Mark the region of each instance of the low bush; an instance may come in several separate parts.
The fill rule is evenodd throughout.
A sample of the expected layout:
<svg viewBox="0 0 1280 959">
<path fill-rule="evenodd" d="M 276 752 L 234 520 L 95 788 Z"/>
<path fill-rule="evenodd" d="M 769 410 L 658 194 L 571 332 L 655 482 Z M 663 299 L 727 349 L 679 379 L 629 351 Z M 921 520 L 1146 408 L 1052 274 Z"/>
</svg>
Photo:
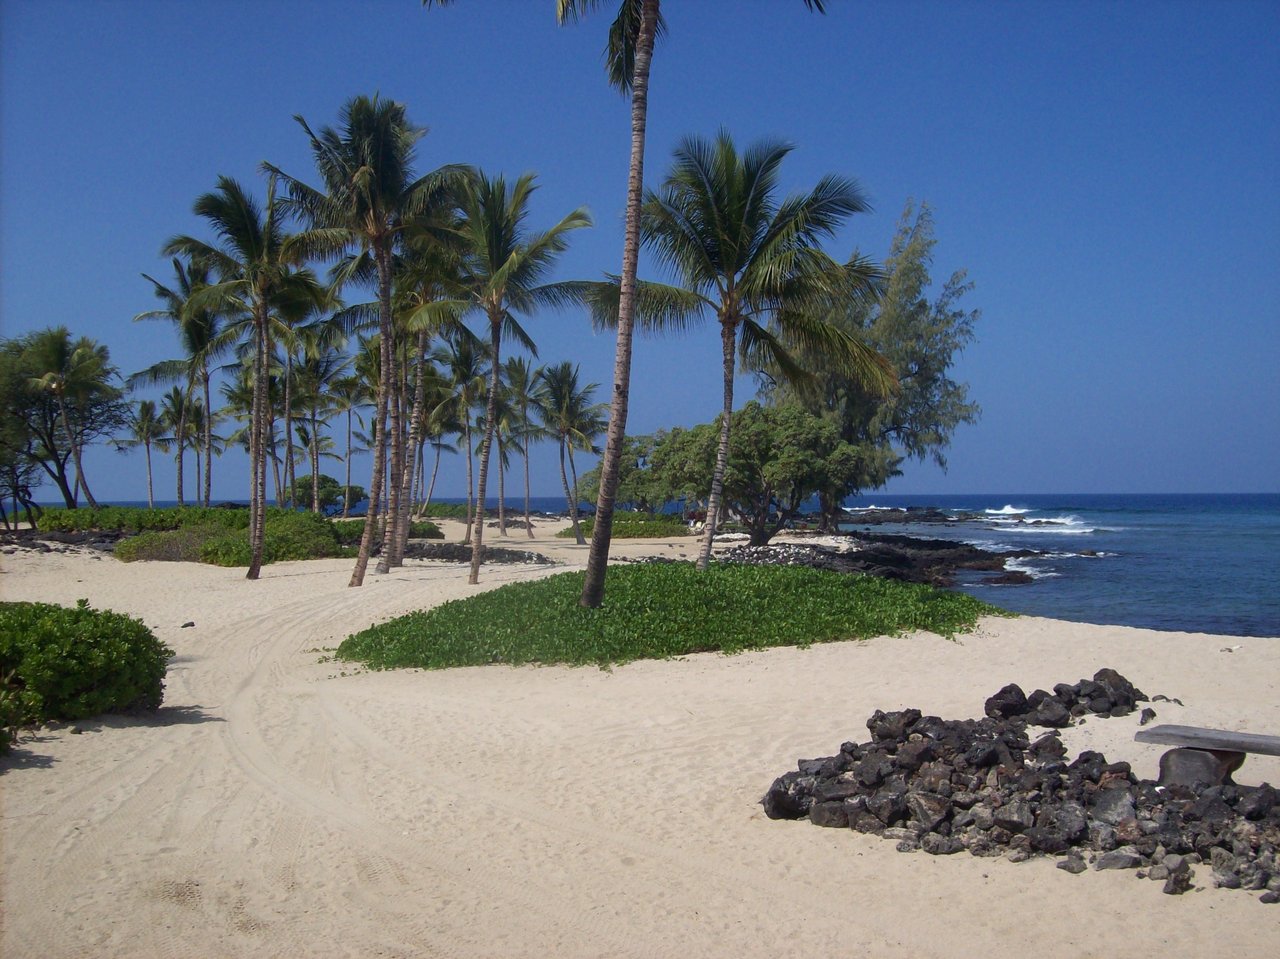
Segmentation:
<svg viewBox="0 0 1280 959">
<path fill-rule="evenodd" d="M 631 538 L 665 538 L 692 535 L 692 531 L 679 517 L 669 514 L 653 514 L 633 512 L 616 512 L 613 517 L 612 538 L 622 539 Z M 579 521 L 584 536 L 591 536 L 594 526 L 594 518 L 589 517 Z M 573 538 L 573 531 L 571 526 L 556 535 L 561 538 Z"/>
<path fill-rule="evenodd" d="M 227 567 L 247 567 L 251 561 L 247 526 L 233 530 L 216 524 L 186 526 L 165 532 L 146 533 L 120 542 L 116 547 L 115 556 L 125 562 L 139 560 L 200 562 Z M 263 552 L 263 563 L 324 558 L 347 555 L 332 524 L 323 517 L 313 513 L 268 509 L 266 516 Z"/>
<path fill-rule="evenodd" d="M 248 508 L 216 508 L 182 507 L 148 509 L 132 507 L 98 507 L 100 508 L 54 509 L 46 511 L 40 522 L 40 529 L 50 531 L 115 531 L 135 534 L 144 532 L 173 530 L 190 525 L 216 525 L 226 529 L 248 529 Z"/>
<path fill-rule="evenodd" d="M 333 520 L 332 524 L 339 542 L 347 546 L 358 546 L 363 534 L 365 524 L 364 520 Z M 410 529 L 410 539 L 443 539 L 444 535 L 437 525 L 429 521 L 411 522 Z M 377 534 L 380 540 L 383 534 L 384 524 L 379 521 Z"/>
<path fill-rule="evenodd" d="M 419 512 L 425 516 L 435 518 L 459 519 L 465 521 L 468 517 L 468 509 L 466 503 L 431 503 Z"/>
<path fill-rule="evenodd" d="M 604 606 L 587 610 L 578 604 L 584 574 L 567 573 L 507 586 L 393 620 L 348 637 L 337 650 L 339 658 L 361 661 L 374 668 L 437 668 L 494 663 L 606 664 L 708 651 L 730 652 L 776 646 L 798 646 L 924 630 L 948 636 L 971 629 L 980 616 L 1001 612 L 965 594 L 880 579 L 798 567 L 715 565 L 702 574 L 686 562 L 610 567 Z"/>
<path fill-rule="evenodd" d="M 74 608 L 31 602 L 0 603 L 0 676 L 5 677 L 0 695 L 0 708 L 8 725 L 80 719 L 106 712 L 136 708 L 155 709 L 161 705 L 166 664 L 173 654 L 141 621 L 119 613 L 90 609 L 84 599 Z"/>
</svg>

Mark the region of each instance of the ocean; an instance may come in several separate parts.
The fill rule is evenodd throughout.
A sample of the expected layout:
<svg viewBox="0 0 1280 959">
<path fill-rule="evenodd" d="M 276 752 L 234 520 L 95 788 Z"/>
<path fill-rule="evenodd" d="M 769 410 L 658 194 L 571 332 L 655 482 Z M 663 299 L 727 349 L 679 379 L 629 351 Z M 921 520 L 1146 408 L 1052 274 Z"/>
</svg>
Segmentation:
<svg viewBox="0 0 1280 959">
<path fill-rule="evenodd" d="M 878 524 L 871 531 L 964 541 L 986 549 L 1036 549 L 1043 555 L 1011 563 L 1034 578 L 1030 584 L 998 587 L 965 580 L 957 587 L 986 601 L 1017 612 L 1088 623 L 1231 635 L 1280 637 L 1280 494 L 1148 495 L 1144 494 L 924 495 L 901 496 L 870 494 L 848 500 L 847 508 L 936 507 L 956 516 L 976 516 L 944 524 Z M 538 512 L 565 513 L 564 497 L 531 497 L 531 508 Z M 514 514 L 524 509 L 521 497 L 508 497 L 508 507 Z M 459 498 L 436 498 L 441 502 L 465 502 Z"/>
<path fill-rule="evenodd" d="M 847 507 L 938 507 L 956 516 L 967 514 L 978 517 L 940 525 L 887 524 L 870 527 L 871 531 L 964 541 L 986 549 L 1036 549 L 1041 556 L 1011 562 L 1034 578 L 1028 585 L 998 586 L 962 583 L 959 588 L 988 602 L 1018 612 L 1081 622 L 1232 635 L 1280 637 L 1280 494 L 1202 495 L 971 495 L 889 496 L 872 494 L 849 500 Z"/>
</svg>

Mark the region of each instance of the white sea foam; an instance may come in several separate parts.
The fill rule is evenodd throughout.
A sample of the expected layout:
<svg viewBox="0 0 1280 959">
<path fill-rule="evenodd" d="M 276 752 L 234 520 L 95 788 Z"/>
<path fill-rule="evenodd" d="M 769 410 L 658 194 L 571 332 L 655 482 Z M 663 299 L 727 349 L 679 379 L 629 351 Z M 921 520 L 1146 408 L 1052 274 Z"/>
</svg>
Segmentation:
<svg viewBox="0 0 1280 959">
<path fill-rule="evenodd" d="M 1050 570 L 1040 569 L 1034 566 L 1026 559 L 1012 559 L 1005 562 L 1006 571 L 1023 572 L 1035 580 L 1060 577 L 1060 573 Z"/>
<path fill-rule="evenodd" d="M 1024 508 L 1020 508 L 1010 504 L 998 509 L 987 509 L 983 511 L 988 515 L 997 516 L 1005 515 L 1008 516 L 1021 516 L 1034 511 Z"/>
</svg>

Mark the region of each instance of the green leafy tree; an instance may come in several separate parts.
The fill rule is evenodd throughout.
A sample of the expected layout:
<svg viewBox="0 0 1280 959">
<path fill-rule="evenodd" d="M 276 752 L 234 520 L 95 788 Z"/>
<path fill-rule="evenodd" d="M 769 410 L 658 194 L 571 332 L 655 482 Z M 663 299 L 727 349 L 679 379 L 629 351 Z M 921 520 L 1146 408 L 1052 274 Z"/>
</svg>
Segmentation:
<svg viewBox="0 0 1280 959">
<path fill-rule="evenodd" d="M 106 347 L 84 336 L 73 340 L 65 326 L 33 332 L 17 339 L 0 341 L 0 415 L 4 417 L 0 438 L 14 460 L 14 468 L 21 468 L 21 462 L 36 463 L 60 490 L 67 508 L 75 508 L 82 489 L 91 505 L 96 505 L 84 477 L 81 454 L 87 446 L 122 429 L 128 423 L 129 409 L 121 389 L 114 384 L 118 377 Z M 75 469 L 74 479 L 67 474 L 69 465 Z"/>
<path fill-rule="evenodd" d="M 898 372 L 899 388 L 887 397 L 868 391 L 861 382 L 834 369 L 821 376 L 818 389 L 797 389 L 779 379 L 767 393 L 775 402 L 800 402 L 811 410 L 832 417 L 845 441 L 857 446 L 865 472 L 854 484 L 819 491 L 824 528 L 836 523 L 844 497 L 883 485 L 896 471 L 903 459 L 931 460 L 945 470 L 947 450 L 956 427 L 977 421 L 981 409 L 969 398 L 968 387 L 952 378 L 951 371 L 958 354 L 972 341 L 979 311 L 962 308 L 960 299 L 974 288 L 963 271 L 953 272 L 933 299 L 930 272 L 936 240 L 933 214 L 928 206 L 907 202 L 884 267 L 885 277 L 882 297 L 874 303 L 851 302 L 829 316 L 830 321 L 868 343 L 889 360 Z M 804 362 L 821 363 L 820 356 L 805 356 Z"/>
<path fill-rule="evenodd" d="M 648 468 L 652 456 L 664 434 L 627 436 L 619 464 L 618 483 L 616 502 L 628 509 L 653 514 L 679 497 L 670 497 L 656 481 L 656 474 Z M 597 499 L 601 472 L 601 463 L 580 477 L 581 493 L 589 501 Z"/>
</svg>

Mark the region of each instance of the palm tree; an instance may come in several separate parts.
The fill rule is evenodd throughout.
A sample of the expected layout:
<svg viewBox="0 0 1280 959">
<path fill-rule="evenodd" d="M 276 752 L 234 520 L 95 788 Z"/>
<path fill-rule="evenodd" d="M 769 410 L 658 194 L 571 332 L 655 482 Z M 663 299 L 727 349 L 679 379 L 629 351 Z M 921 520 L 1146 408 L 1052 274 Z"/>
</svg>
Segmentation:
<svg viewBox="0 0 1280 959">
<path fill-rule="evenodd" d="M 166 384 L 185 379 L 191 389 L 199 384 L 205 408 L 211 410 L 210 363 L 229 351 L 237 332 L 220 329 L 223 317 L 216 311 L 208 308 L 193 309 L 190 302 L 192 294 L 209 285 L 209 267 L 199 261 L 186 262 L 176 256 L 172 261 L 175 282 L 169 287 L 147 274 L 141 275 L 152 284 L 154 295 L 164 303 L 163 308 L 138 314 L 133 320 L 163 320 L 174 323 L 185 358 L 162 361 L 128 378 L 129 386 Z M 198 499 L 207 507 L 211 498 L 212 418 L 206 417 L 200 441 L 204 454 L 203 489 Z"/>
<path fill-rule="evenodd" d="M 161 399 L 160 423 L 168 435 L 165 439 L 176 448 L 176 479 L 177 501 L 179 507 L 185 506 L 184 491 L 184 472 L 185 450 L 192 435 L 191 422 L 194 403 L 188 389 L 174 385 Z"/>
<path fill-rule="evenodd" d="M 605 404 L 591 404 L 591 398 L 599 384 L 579 385 L 579 366 L 565 361 L 542 369 L 537 392 L 537 410 L 548 432 L 558 439 L 561 477 L 577 545 L 587 545 L 579 524 L 576 468 L 573 462 L 574 446 L 597 453 L 592 440 L 604 429 Z M 573 472 L 572 486 L 566 471 L 566 452 Z"/>
<path fill-rule="evenodd" d="M 156 403 L 151 400 L 140 400 L 130 422 L 130 435 L 113 441 L 119 451 L 140 446 L 144 447 L 147 473 L 147 495 L 149 508 L 154 508 L 152 461 L 152 448 L 166 440 L 163 424 L 158 416 Z"/>
<path fill-rule="evenodd" d="M 503 377 L 506 394 L 513 411 L 514 436 L 520 449 L 524 464 L 524 519 L 528 537 L 534 537 L 530 506 L 530 489 L 528 448 L 530 440 L 545 435 L 532 420 L 530 413 L 535 404 L 537 386 L 542 368 L 534 368 L 528 360 L 522 357 L 511 357 L 503 365 Z"/>
<path fill-rule="evenodd" d="M 470 543 L 475 523 L 473 492 L 475 487 L 473 471 L 472 408 L 483 389 L 484 379 L 488 372 L 483 354 L 469 334 L 449 337 L 443 346 L 433 352 L 432 359 L 446 370 L 452 395 L 443 414 L 461 427 L 460 434 L 464 440 L 467 456 L 467 523 L 464 543 Z M 481 524 L 483 520 L 483 504 L 479 509 Z"/>
<path fill-rule="evenodd" d="M 391 402 L 395 379 L 392 371 L 398 340 L 392 305 L 393 252 L 406 221 L 426 211 L 451 189 L 459 168 L 446 167 L 416 179 L 411 175 L 416 144 L 426 131 L 409 123 L 402 103 L 360 96 L 350 99 L 340 111 L 340 129 L 323 127 L 317 135 L 300 115 L 294 117 L 308 136 L 323 188 L 318 190 L 284 173 L 292 199 L 292 205 L 315 229 L 311 252 L 333 256 L 357 247 L 362 255 L 349 261 L 348 276 L 373 267 L 377 279 L 382 372 L 375 416 L 377 441 L 369 493 L 370 506 L 350 586 L 362 585 L 372 547 L 386 464 L 386 440 L 390 438 L 392 477 L 398 477 L 403 469 L 399 403 Z M 399 510 L 399 483 L 391 483 L 388 516 L 395 517 Z"/>
<path fill-rule="evenodd" d="M 351 462 L 353 451 L 353 419 L 358 417 L 357 409 L 368 405 L 371 395 L 364 382 L 358 375 L 352 374 L 341 377 L 333 382 L 329 391 L 329 397 L 335 413 L 346 415 L 346 441 L 344 458 L 345 474 L 342 518 L 348 518 L 350 512 Z"/>
<path fill-rule="evenodd" d="M 252 335 L 252 369 L 253 393 L 249 442 L 252 475 L 250 515 L 250 564 L 246 577 L 252 580 L 260 576 L 265 518 L 266 478 L 266 456 L 270 418 L 268 388 L 273 311 L 301 309 L 301 305 L 323 306 L 327 299 L 311 271 L 296 267 L 313 241 L 306 234 L 290 237 L 283 230 L 275 194 L 275 176 L 269 178 L 266 205 L 261 208 L 236 180 L 220 175 L 215 191 L 201 195 L 194 204 L 194 212 L 206 221 L 219 238 L 216 246 L 188 236 L 173 237 L 166 245 L 164 253 L 183 255 L 206 262 L 221 281 L 192 294 L 190 307 L 218 309 L 249 316 Z"/>
<path fill-rule="evenodd" d="M 779 166 L 792 147 L 777 141 L 763 140 L 740 155 L 727 133 L 722 132 L 713 143 L 693 136 L 684 140 L 675 152 L 674 164 L 659 192 L 646 195 L 642 225 L 646 241 L 676 273 L 683 284 L 682 296 L 695 298 L 697 315 L 713 314 L 721 327 L 723 398 L 719 443 L 698 569 L 705 569 L 710 560 L 728 455 L 736 355 L 739 349 L 749 366 L 768 361 L 790 378 L 805 376 L 786 350 L 788 342 L 825 356 L 832 365 L 857 376 L 882 393 L 890 389 L 894 376 L 885 359 L 822 318 L 835 302 L 873 294 L 878 273 L 857 255 L 845 265 L 830 259 L 817 245 L 851 215 L 870 209 L 855 182 L 828 175 L 809 193 L 777 200 Z"/>
<path fill-rule="evenodd" d="M 580 207 L 543 233 L 532 233 L 526 226 L 530 197 L 535 188 L 533 175 L 525 173 L 509 186 L 503 176 L 489 177 L 479 172 L 467 179 L 458 196 L 463 217 L 457 233 L 463 241 L 463 258 L 460 282 L 468 306 L 483 315 L 488 325 L 490 380 L 477 483 L 477 511 L 483 517 L 489 463 L 497 421 L 496 410 L 500 389 L 502 339 L 504 334 L 513 336 L 531 353 L 537 354 L 532 341 L 514 318 L 514 312 L 528 313 L 540 306 L 559 306 L 569 301 L 565 285 L 542 282 L 567 244 L 568 232 L 591 225 L 590 215 Z M 469 581 L 477 584 L 482 554 L 483 522 L 476 524 Z"/>
</svg>

